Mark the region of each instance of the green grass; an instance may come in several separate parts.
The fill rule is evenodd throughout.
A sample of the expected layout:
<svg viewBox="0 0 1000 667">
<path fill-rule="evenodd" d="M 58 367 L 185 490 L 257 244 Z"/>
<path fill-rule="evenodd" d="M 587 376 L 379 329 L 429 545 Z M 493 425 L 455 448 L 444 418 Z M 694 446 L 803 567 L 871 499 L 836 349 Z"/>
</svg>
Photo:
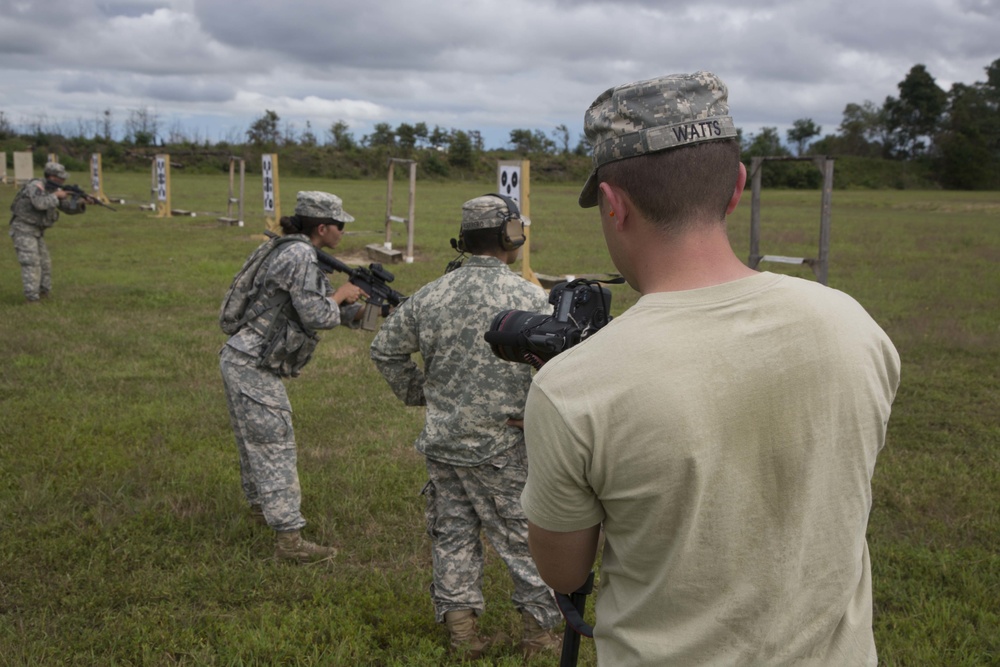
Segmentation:
<svg viewBox="0 0 1000 667">
<path fill-rule="evenodd" d="M 342 549 L 337 563 L 302 567 L 272 561 L 272 535 L 247 521 L 216 356 L 224 340 L 216 322 L 219 299 L 262 229 L 259 182 L 248 178 L 247 227 L 221 225 L 229 184 L 225 176 L 191 176 L 174 171 L 172 205 L 200 213 L 197 217 L 156 218 L 136 206 L 148 202 L 149 175 L 109 174 L 104 190 L 129 200 L 115 213 L 92 207 L 85 216 L 65 217 L 47 235 L 55 270 L 53 299 L 39 307 L 23 306 L 17 263 L 11 245 L 0 256 L 0 519 L 0 665 L 446 665 L 444 630 L 434 624 L 427 587 L 431 580 L 429 545 L 423 531 L 423 460 L 412 448 L 423 413 L 398 404 L 367 358 L 371 332 L 341 330 L 326 333 L 312 364 L 288 386 L 295 416 L 308 535 Z M 876 636 L 882 664 L 896 666 L 1000 664 L 1000 432 L 996 415 L 1000 397 L 1000 196 L 996 193 L 837 191 L 834 195 L 829 283 L 854 295 L 890 333 L 903 359 L 902 383 L 876 473 L 869 535 L 874 574 Z M 577 186 L 535 185 L 532 198 L 532 268 L 544 274 L 612 272 L 595 213 L 576 207 Z M 407 294 L 440 274 L 450 258 L 462 201 L 493 189 L 492 183 L 417 183 L 416 262 L 392 265 L 397 289 Z M 384 238 L 385 183 L 283 179 L 282 210 L 290 214 L 297 189 L 333 190 L 357 218 L 336 254 L 349 260 Z M 764 191 L 762 253 L 813 257 L 818 243 L 819 193 Z M 486 576 L 486 632 L 520 635 L 504 565 L 491 553 Z M 729 223 L 733 242 L 742 258 L 749 253 L 749 200 Z M 494 665 L 521 664 L 513 640 L 497 648 Z M 614 311 L 621 312 L 637 298 L 627 287 L 614 286 Z M 812 276 L 803 268 L 765 264 L 766 269 Z M 593 664 L 592 643 L 584 639 L 581 664 Z M 15 190 L 2 187 L 0 201 L 5 210 Z M 403 230 L 394 224 L 395 247 L 406 245 Z M 400 209 L 405 209 L 405 186 L 394 194 Z"/>
</svg>

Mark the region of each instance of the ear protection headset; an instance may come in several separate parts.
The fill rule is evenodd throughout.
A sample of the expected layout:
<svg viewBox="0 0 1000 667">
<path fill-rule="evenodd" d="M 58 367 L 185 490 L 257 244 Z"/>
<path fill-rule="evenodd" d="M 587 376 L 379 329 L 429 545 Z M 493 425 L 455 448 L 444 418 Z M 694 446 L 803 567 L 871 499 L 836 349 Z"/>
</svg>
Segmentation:
<svg viewBox="0 0 1000 667">
<path fill-rule="evenodd" d="M 497 228 L 498 234 L 498 244 L 504 250 L 513 250 L 521 247 L 526 241 L 526 236 L 524 232 L 524 224 L 516 203 L 509 197 L 496 193 L 492 193 L 484 196 L 493 196 L 503 200 L 507 210 L 503 217 L 501 225 Z M 460 229 L 458 239 L 451 238 L 451 246 L 460 253 L 460 256 L 448 264 L 445 271 L 447 273 L 461 266 L 464 260 L 467 249 L 465 245 L 463 230 Z M 517 234 L 512 236 L 509 229 L 513 224 L 517 224 Z"/>
<path fill-rule="evenodd" d="M 499 228 L 499 244 L 505 250 L 513 250 L 522 246 L 526 242 L 526 237 L 524 231 L 524 224 L 517 205 L 511 198 L 497 193 L 492 193 L 492 195 L 502 200 L 505 204 L 507 208 L 507 213 L 502 223 Z M 516 223 L 516 235 L 511 235 L 510 230 L 511 225 Z"/>
</svg>

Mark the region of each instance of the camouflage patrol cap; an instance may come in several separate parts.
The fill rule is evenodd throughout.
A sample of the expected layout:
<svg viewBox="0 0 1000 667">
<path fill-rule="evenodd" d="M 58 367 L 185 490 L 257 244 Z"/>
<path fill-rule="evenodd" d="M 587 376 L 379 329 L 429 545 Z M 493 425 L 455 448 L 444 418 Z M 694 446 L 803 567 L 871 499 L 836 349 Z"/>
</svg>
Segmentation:
<svg viewBox="0 0 1000 667">
<path fill-rule="evenodd" d="M 65 179 L 68 178 L 68 173 L 62 164 L 52 161 L 45 163 L 44 172 L 45 176 L 53 176 L 57 178 Z"/>
<path fill-rule="evenodd" d="M 506 202 L 495 195 L 489 194 L 477 197 L 464 203 L 462 209 L 462 215 L 461 230 L 470 230 L 485 229 L 501 227 L 510 217 L 520 217 L 516 207 L 513 212 L 515 216 L 511 215 Z"/>
<path fill-rule="evenodd" d="M 579 197 L 579 205 L 584 208 L 597 206 L 598 179 L 597 168 L 607 163 L 641 155 L 689 145 L 705 141 L 735 138 L 737 133 L 733 120 L 728 114 L 727 87 L 715 74 L 699 70 L 693 74 L 675 74 L 653 79 L 625 84 L 611 88 L 598 97 L 584 114 L 584 132 L 593 149 L 593 169 Z"/>
<path fill-rule="evenodd" d="M 317 191 L 299 191 L 297 195 L 295 214 L 310 217 L 331 219 L 346 223 L 352 222 L 356 219 L 344 211 L 341 198 L 333 194 Z"/>
</svg>

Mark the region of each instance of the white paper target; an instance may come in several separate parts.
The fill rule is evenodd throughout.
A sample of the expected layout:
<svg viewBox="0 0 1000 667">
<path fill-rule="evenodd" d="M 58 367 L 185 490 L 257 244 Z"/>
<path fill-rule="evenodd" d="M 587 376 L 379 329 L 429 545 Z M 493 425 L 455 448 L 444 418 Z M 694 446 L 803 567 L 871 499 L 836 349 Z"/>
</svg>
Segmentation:
<svg viewBox="0 0 1000 667">
<path fill-rule="evenodd" d="M 166 165 L 166 160 L 162 157 L 156 157 L 155 162 L 157 186 L 157 201 L 167 201 L 167 188 Z"/>
<path fill-rule="evenodd" d="M 512 199 L 521 208 L 521 167 L 513 165 L 500 165 L 498 176 L 498 192 Z"/>
<path fill-rule="evenodd" d="M 91 180 L 92 192 L 99 193 L 101 189 L 100 176 L 100 155 L 95 153 L 91 158 Z"/>
<path fill-rule="evenodd" d="M 273 213 L 275 210 L 274 187 L 274 179 L 272 157 L 269 153 L 262 156 L 263 199 L 263 207 L 265 212 Z"/>
</svg>

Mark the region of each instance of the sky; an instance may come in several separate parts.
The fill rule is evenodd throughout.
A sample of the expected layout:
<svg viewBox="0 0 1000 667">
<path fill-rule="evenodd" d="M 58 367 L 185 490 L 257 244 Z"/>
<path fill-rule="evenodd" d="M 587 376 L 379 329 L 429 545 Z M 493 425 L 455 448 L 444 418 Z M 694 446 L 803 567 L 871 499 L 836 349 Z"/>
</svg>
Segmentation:
<svg viewBox="0 0 1000 667">
<path fill-rule="evenodd" d="M 898 86 L 912 66 L 923 63 L 942 88 L 985 80 L 985 67 L 1000 57 L 1000 0 L 666 0 L 0 0 L 0 111 L 15 128 L 58 128 L 67 134 L 93 135 L 109 109 L 113 133 L 120 139 L 127 119 L 142 111 L 156 120 L 161 140 L 174 133 L 189 140 L 242 142 L 251 123 L 270 109 L 278 114 L 283 131 L 295 134 L 310 129 L 322 143 L 334 122 L 343 121 L 357 140 L 370 133 L 375 123 L 412 124 L 481 132 L 486 148 L 506 148 L 512 129 L 540 130 L 551 137 L 559 125 L 567 126 L 572 149 L 581 136 L 583 112 L 600 93 L 615 85 L 680 72 L 712 70 L 728 85 L 731 115 L 746 137 L 775 126 L 783 139 L 795 119 L 812 119 L 826 135 L 836 133 L 846 105 L 898 96 Z"/>
</svg>

